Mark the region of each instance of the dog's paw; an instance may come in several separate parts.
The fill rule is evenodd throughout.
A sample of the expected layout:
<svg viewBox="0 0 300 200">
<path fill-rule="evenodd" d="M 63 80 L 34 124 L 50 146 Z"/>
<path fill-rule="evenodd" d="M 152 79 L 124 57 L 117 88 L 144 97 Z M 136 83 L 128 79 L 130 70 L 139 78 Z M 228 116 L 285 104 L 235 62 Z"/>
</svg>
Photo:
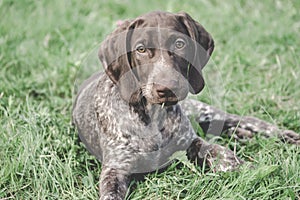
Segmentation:
<svg viewBox="0 0 300 200">
<path fill-rule="evenodd" d="M 188 149 L 187 151 L 187 155 L 188 159 L 200 166 L 203 166 L 204 162 L 207 168 L 209 168 L 216 172 L 217 171 L 223 171 L 221 172 L 236 170 L 240 165 L 244 163 L 233 151 L 217 144 L 210 144 L 199 138 L 195 140 L 194 140 L 191 145 Z"/>
<path fill-rule="evenodd" d="M 300 147 L 300 134 L 297 133 L 291 130 L 285 130 L 281 132 L 280 135 L 280 136 L 282 140 L 291 144 L 299 145 Z"/>
<path fill-rule="evenodd" d="M 214 172 L 221 171 L 221 172 L 232 171 L 238 169 L 240 165 L 241 165 L 245 162 L 239 158 L 233 151 L 217 144 L 211 144 L 210 146 L 205 153 L 205 161 L 209 168 L 211 168 Z"/>
</svg>

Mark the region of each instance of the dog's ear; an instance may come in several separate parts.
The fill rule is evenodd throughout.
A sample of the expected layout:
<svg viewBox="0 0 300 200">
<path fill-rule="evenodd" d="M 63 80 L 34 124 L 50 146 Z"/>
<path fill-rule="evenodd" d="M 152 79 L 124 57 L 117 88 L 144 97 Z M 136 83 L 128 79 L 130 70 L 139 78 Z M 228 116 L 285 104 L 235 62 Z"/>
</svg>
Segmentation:
<svg viewBox="0 0 300 200">
<path fill-rule="evenodd" d="M 177 14 L 178 18 L 181 22 L 186 28 L 188 32 L 189 35 L 193 41 L 195 50 L 194 58 L 190 62 L 190 66 L 187 73 L 188 77 L 188 80 L 190 84 L 190 92 L 194 94 L 196 94 L 200 92 L 203 88 L 205 84 L 202 74 L 202 70 L 208 61 L 214 49 L 214 42 L 211 36 L 204 28 L 204 27 L 190 17 L 187 13 L 182 12 Z"/>
<path fill-rule="evenodd" d="M 101 61 L 106 73 L 109 77 L 118 87 L 120 91 L 122 98 L 130 103 L 135 103 L 132 101 L 137 101 L 138 97 L 136 96 L 139 92 L 138 82 L 134 74 L 131 69 L 131 66 L 129 60 L 130 54 L 130 50 L 128 49 L 128 45 L 130 38 L 131 32 L 130 28 L 132 23 L 133 22 L 129 20 L 120 22 L 116 30 L 106 37 L 103 43 L 101 43 L 98 55 Z"/>
</svg>

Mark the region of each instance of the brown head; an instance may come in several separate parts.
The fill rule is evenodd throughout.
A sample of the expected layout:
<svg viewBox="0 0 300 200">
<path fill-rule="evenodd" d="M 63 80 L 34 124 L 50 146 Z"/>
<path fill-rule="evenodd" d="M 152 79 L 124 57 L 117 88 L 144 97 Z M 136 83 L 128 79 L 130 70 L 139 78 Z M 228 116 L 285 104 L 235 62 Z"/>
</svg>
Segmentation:
<svg viewBox="0 0 300 200">
<path fill-rule="evenodd" d="M 204 86 L 204 81 L 201 72 L 208 60 L 214 48 L 214 43 L 209 33 L 198 23 L 185 13 L 174 14 L 165 12 L 152 12 L 141 16 L 133 20 L 125 21 L 111 34 L 107 38 L 101 45 L 99 53 L 99 57 L 104 67 L 107 74 L 114 83 L 118 85 L 122 98 L 133 104 L 139 102 L 143 96 L 149 103 L 172 105 L 185 98 L 189 91 L 194 94 L 200 93 Z"/>
</svg>

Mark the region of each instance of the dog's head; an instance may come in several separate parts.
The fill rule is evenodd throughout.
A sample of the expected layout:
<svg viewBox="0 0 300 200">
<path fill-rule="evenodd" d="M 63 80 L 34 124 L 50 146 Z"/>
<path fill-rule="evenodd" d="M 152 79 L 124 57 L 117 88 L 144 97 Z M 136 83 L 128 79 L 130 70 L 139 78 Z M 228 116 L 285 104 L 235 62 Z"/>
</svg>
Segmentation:
<svg viewBox="0 0 300 200">
<path fill-rule="evenodd" d="M 122 98 L 133 104 L 140 101 L 143 96 L 149 103 L 172 105 L 185 98 L 189 91 L 194 94 L 200 93 L 204 86 L 204 82 L 201 71 L 207 62 L 214 48 L 214 43 L 209 33 L 198 23 L 185 13 L 174 14 L 165 12 L 154 12 L 141 16 L 133 20 L 125 21 L 111 34 L 107 38 L 101 45 L 99 53 L 99 57 L 108 75 L 113 82 L 118 85 Z"/>
</svg>

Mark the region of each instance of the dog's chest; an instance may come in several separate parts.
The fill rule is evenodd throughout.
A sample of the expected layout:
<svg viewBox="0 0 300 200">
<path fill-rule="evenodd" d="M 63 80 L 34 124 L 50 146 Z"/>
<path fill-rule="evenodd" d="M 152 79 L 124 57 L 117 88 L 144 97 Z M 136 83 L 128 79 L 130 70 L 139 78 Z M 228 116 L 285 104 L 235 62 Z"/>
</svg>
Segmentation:
<svg viewBox="0 0 300 200">
<path fill-rule="evenodd" d="M 166 165 L 170 162 L 170 158 L 175 152 L 187 149 L 195 136 L 194 132 L 187 117 L 182 113 L 179 105 L 175 105 L 170 107 L 163 107 L 160 105 L 151 105 L 146 108 L 145 114 L 149 120 L 145 123 L 141 114 L 134 109 L 126 102 L 121 98 L 116 87 L 111 86 L 110 82 L 104 82 L 98 90 L 99 91 L 95 96 L 95 115 L 97 119 L 98 132 L 96 136 L 103 152 L 103 158 L 102 162 L 108 161 L 119 165 L 127 160 L 131 167 L 136 167 L 136 169 L 131 169 L 131 171 L 136 173 L 147 172 L 158 169 Z"/>
<path fill-rule="evenodd" d="M 187 130 L 183 128 L 187 126 L 186 122 L 183 118 L 182 114 L 178 105 L 171 108 L 163 108 L 159 105 L 154 105 L 145 113 L 148 119 L 146 123 L 139 113 L 135 112 L 134 109 L 129 106 L 120 99 L 114 98 L 114 100 L 109 100 L 101 99 L 107 103 L 101 102 L 101 105 L 108 104 L 104 106 L 101 106 L 96 113 L 100 131 L 103 138 L 107 137 L 110 145 L 125 145 L 137 151 L 141 152 L 154 151 L 163 147 L 173 139 L 178 139 L 184 135 Z"/>
</svg>

